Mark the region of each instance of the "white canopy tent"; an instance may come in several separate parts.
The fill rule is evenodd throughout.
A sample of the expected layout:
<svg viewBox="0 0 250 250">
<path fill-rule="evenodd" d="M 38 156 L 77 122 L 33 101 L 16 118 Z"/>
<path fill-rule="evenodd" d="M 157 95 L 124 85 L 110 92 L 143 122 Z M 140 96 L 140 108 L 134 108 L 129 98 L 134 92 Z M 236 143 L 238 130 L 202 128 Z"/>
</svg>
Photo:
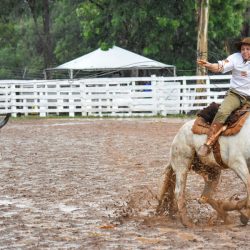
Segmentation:
<svg viewBox="0 0 250 250">
<path fill-rule="evenodd" d="M 176 67 L 173 65 L 168 65 L 148 58 L 129 51 L 116 46 L 114 46 L 106 51 L 100 49 L 100 48 L 92 52 L 51 69 L 46 70 L 69 70 L 70 78 L 73 79 L 74 75 L 74 71 L 78 70 L 87 71 L 105 71 L 141 69 L 157 69 L 172 68 L 174 76 L 176 73 Z"/>
</svg>

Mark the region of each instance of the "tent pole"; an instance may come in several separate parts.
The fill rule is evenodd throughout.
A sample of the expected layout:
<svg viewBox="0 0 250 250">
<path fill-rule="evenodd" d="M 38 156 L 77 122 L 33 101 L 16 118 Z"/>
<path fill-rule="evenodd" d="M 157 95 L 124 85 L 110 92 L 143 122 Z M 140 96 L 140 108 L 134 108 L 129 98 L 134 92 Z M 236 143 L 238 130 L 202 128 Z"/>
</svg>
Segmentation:
<svg viewBox="0 0 250 250">
<path fill-rule="evenodd" d="M 70 79 L 73 79 L 73 69 L 70 69 L 69 74 L 70 75 Z"/>
<path fill-rule="evenodd" d="M 174 65 L 174 76 L 176 76 L 176 67 Z"/>
<path fill-rule="evenodd" d="M 44 76 L 44 79 L 47 80 L 47 75 L 46 68 L 43 72 Z"/>
</svg>

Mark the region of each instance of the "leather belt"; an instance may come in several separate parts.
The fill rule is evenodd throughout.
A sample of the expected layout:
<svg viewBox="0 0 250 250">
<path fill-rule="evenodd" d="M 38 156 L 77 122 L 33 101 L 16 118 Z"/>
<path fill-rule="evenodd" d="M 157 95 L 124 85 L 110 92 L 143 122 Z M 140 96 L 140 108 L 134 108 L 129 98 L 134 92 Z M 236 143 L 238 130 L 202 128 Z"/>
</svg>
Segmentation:
<svg viewBox="0 0 250 250">
<path fill-rule="evenodd" d="M 234 89 L 230 89 L 229 91 L 235 94 L 244 99 L 248 101 L 250 101 L 250 96 L 245 95 Z"/>
</svg>

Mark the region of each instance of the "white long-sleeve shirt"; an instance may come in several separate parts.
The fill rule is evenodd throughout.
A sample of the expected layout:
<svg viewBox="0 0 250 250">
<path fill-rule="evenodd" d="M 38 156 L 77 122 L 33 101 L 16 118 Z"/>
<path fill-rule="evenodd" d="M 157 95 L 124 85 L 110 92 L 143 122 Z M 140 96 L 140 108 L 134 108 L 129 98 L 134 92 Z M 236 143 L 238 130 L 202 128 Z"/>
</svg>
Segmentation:
<svg viewBox="0 0 250 250">
<path fill-rule="evenodd" d="M 232 77 L 230 83 L 230 88 L 234 89 L 240 93 L 247 96 L 250 96 L 250 61 L 244 61 L 242 56 L 241 53 L 235 53 L 231 55 L 226 59 L 221 61 L 218 61 L 219 67 L 222 67 L 222 73 L 226 73 L 227 72 L 232 71 Z"/>
</svg>

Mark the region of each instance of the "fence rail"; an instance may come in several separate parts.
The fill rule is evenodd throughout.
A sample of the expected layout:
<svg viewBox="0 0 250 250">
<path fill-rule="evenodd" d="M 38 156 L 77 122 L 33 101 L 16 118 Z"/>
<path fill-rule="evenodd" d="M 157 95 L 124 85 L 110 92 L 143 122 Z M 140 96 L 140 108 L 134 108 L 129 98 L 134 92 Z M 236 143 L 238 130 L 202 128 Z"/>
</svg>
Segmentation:
<svg viewBox="0 0 250 250">
<path fill-rule="evenodd" d="M 220 103 L 229 87 L 230 75 L 215 75 L 211 76 L 170 77 L 150 77 L 128 78 L 108 78 L 86 79 L 62 80 L 0 80 L 0 114 L 11 113 L 13 117 L 22 114 L 26 115 L 35 114 L 44 117 L 50 115 L 57 115 L 66 114 L 72 117 L 77 115 L 86 116 L 148 116 L 187 113 L 198 110 L 203 108 L 213 101 Z"/>
</svg>

